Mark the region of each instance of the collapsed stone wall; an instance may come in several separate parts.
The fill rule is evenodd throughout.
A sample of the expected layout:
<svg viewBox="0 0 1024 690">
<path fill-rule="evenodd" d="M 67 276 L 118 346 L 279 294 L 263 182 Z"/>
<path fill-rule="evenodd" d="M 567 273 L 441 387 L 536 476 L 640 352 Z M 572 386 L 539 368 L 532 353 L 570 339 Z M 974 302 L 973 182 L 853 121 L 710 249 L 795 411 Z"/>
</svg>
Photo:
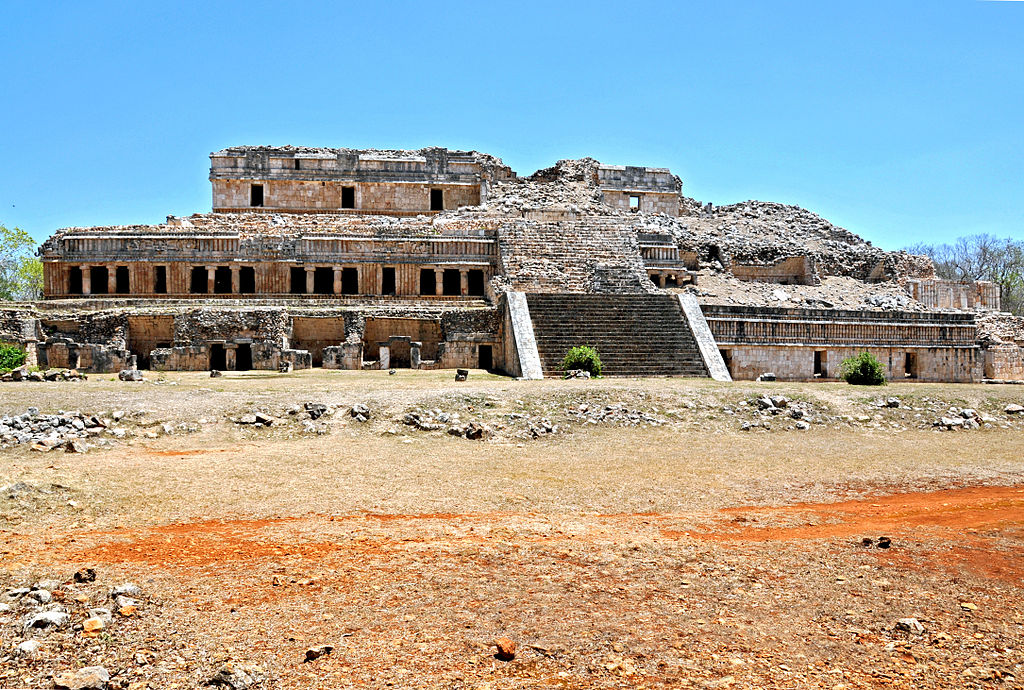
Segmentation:
<svg viewBox="0 0 1024 690">
<path fill-rule="evenodd" d="M 198 308 L 188 310 L 176 315 L 174 326 L 174 340 L 176 344 L 191 344 L 209 341 L 242 338 L 251 338 L 255 341 L 260 341 L 273 343 L 280 347 L 286 343 L 290 328 L 287 312 L 280 309 L 248 309 L 244 310 L 226 309 Z"/>
</svg>

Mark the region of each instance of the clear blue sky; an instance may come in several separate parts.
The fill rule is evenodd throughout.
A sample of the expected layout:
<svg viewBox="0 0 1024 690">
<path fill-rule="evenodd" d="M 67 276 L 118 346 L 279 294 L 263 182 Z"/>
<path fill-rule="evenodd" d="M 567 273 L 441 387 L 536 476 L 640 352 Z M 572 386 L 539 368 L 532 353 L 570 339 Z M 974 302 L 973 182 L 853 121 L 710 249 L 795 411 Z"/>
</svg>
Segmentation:
<svg viewBox="0 0 1024 690">
<path fill-rule="evenodd" d="M 562 159 L 589 155 L 608 163 L 666 166 L 682 177 L 687 195 L 719 205 L 754 198 L 802 205 L 886 248 L 980 232 L 1024 238 L 1021 206 L 1024 156 L 1024 3 L 965 0 L 807 2 L 767 1 L 529 3 L 317 2 L 8 2 L 0 15 L 2 56 L 0 127 L 0 224 L 23 227 L 39 240 L 61 226 L 160 222 L 166 215 L 209 211 L 208 152 L 230 145 L 257 144 L 411 148 L 434 145 L 494 152 L 523 175 Z"/>
</svg>

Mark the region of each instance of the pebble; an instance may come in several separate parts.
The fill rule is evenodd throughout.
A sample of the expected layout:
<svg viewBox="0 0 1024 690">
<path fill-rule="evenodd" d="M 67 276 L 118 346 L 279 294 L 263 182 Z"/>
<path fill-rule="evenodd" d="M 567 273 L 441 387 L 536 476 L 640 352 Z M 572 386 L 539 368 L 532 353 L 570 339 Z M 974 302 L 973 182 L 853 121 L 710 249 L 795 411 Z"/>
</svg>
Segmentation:
<svg viewBox="0 0 1024 690">
<path fill-rule="evenodd" d="M 508 637 L 502 637 L 497 639 L 494 643 L 497 649 L 496 658 L 506 661 L 509 661 L 515 658 L 516 648 L 516 643 Z"/>
</svg>

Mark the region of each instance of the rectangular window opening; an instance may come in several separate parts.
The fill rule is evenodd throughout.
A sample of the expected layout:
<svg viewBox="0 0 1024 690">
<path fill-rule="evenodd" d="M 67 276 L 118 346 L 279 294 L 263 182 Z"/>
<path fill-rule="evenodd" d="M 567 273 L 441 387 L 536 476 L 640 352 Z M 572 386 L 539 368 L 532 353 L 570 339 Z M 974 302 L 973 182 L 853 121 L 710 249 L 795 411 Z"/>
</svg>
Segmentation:
<svg viewBox="0 0 1024 690">
<path fill-rule="evenodd" d="M 629 207 L 631 212 L 638 212 L 640 209 L 640 195 L 629 195 Z"/>
<path fill-rule="evenodd" d="M 83 279 L 82 270 L 79 266 L 74 266 L 69 269 L 69 281 L 68 294 L 81 295 L 83 292 Z"/>
<path fill-rule="evenodd" d="M 442 293 L 447 296 L 456 296 L 461 294 L 461 278 L 459 269 L 444 269 L 442 276 Z"/>
<path fill-rule="evenodd" d="M 239 270 L 239 292 L 242 294 L 251 294 L 255 293 L 255 268 L 251 266 L 242 266 Z"/>
<path fill-rule="evenodd" d="M 334 273 L 332 267 L 317 267 L 314 271 L 314 294 L 329 295 L 333 293 Z"/>
<path fill-rule="evenodd" d="M 343 187 L 342 191 L 341 208 L 346 209 L 355 209 L 355 187 Z"/>
<path fill-rule="evenodd" d="M 130 274 L 128 266 L 118 266 L 115 270 L 115 292 L 118 294 L 130 294 Z"/>
<path fill-rule="evenodd" d="M 190 293 L 195 294 L 206 294 L 208 285 L 207 282 L 207 271 L 205 266 L 196 266 L 191 268 L 190 283 Z"/>
<path fill-rule="evenodd" d="M 154 285 L 153 290 L 155 294 L 167 294 L 167 268 L 164 266 L 156 266 L 154 270 Z"/>
<path fill-rule="evenodd" d="M 232 290 L 231 269 L 226 266 L 220 266 L 215 269 L 214 278 L 214 293 L 219 294 L 230 294 Z"/>
<path fill-rule="evenodd" d="M 90 274 L 91 292 L 95 295 L 103 295 L 108 294 L 109 290 L 108 286 L 109 274 L 107 267 L 94 267 L 90 268 Z"/>
<path fill-rule="evenodd" d="M 433 269 L 425 268 L 420 270 L 420 295 L 434 295 L 436 292 L 436 276 Z"/>
<path fill-rule="evenodd" d="M 430 211 L 440 211 L 444 209 L 443 194 L 443 189 L 430 189 Z"/>
<path fill-rule="evenodd" d="M 481 296 L 485 295 L 485 287 L 484 274 L 483 270 L 477 269 L 473 269 L 468 271 L 468 294 L 472 296 Z"/>
<path fill-rule="evenodd" d="M 396 295 L 396 273 L 394 267 L 382 267 L 382 280 L 381 295 Z"/>
<path fill-rule="evenodd" d="M 359 294 L 358 269 L 354 267 L 342 268 L 342 294 Z"/>
<path fill-rule="evenodd" d="M 306 273 L 304 267 L 298 266 L 292 266 L 290 269 L 290 294 L 305 294 L 306 290 Z"/>
<path fill-rule="evenodd" d="M 252 184 L 250 190 L 250 207 L 262 207 L 264 204 L 264 188 L 262 184 Z"/>
</svg>

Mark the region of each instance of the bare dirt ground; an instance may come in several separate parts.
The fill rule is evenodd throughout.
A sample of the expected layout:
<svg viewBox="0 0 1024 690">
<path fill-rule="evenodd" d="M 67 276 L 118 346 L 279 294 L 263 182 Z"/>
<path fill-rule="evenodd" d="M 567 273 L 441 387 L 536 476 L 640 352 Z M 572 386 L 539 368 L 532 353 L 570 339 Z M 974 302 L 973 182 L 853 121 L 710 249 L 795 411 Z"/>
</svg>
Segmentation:
<svg viewBox="0 0 1024 690">
<path fill-rule="evenodd" d="M 1024 386 L 906 384 L 870 390 L 838 384 L 719 383 L 671 379 L 517 382 L 474 371 L 466 384 L 450 381 L 451 372 L 312 372 L 291 374 L 151 375 L 146 383 L 124 383 L 93 375 L 88 382 L 0 384 L 0 415 L 80 409 L 126 431 L 83 453 L 31 451 L 26 444 L 0 449 L 0 574 L 9 611 L 0 611 L 0 688 L 52 688 L 62 674 L 102 664 L 113 688 L 195 688 L 229 666 L 240 688 L 244 668 L 265 688 L 412 687 L 437 688 L 732 687 L 736 688 L 1017 687 L 1024 676 L 1024 419 L 1004 412 L 1009 403 L 1024 403 Z M 980 429 L 943 431 L 932 423 L 967 408 L 977 410 Z M 24 630 L 26 618 L 44 610 L 67 611 L 70 620 L 54 629 Z M 109 590 L 130 581 L 139 586 L 133 608 L 111 600 Z M 483 441 L 454 436 L 448 429 L 473 422 L 488 427 Z M 517 643 L 514 660 L 496 659 L 494 641 L 504 636 Z M 96 607 L 112 612 L 99 631 L 82 628 Z M 760 411 L 758 398 L 785 395 L 787 407 Z M 271 426 L 237 423 L 256 411 L 273 419 Z M 328 411 L 314 421 L 302 405 L 320 402 Z M 356 403 L 369 407 L 369 421 L 360 422 L 349 412 Z M 321 644 L 335 649 L 308 662 L 305 651 Z M 53 598 L 8 590 L 39 585 Z M 75 583 L 74 573 L 94 568 L 96 580 Z M 38 652 L 14 651 L 24 640 L 39 640 Z"/>
</svg>

